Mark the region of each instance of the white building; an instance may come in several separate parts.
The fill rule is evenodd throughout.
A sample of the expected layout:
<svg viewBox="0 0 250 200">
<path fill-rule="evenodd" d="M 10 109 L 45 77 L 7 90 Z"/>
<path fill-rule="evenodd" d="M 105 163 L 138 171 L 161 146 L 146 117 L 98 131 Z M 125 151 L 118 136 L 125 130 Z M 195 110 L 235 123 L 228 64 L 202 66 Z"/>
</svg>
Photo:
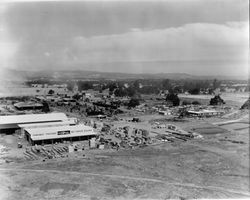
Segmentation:
<svg viewBox="0 0 250 200">
<path fill-rule="evenodd" d="M 67 116 L 63 113 L 49 113 L 47 114 L 34 114 L 16 115 L 0 116 L 0 133 L 13 133 L 16 131 L 14 130 L 20 129 L 19 125 L 22 124 L 39 123 L 58 122 L 66 121 L 68 120 Z"/>
<path fill-rule="evenodd" d="M 35 123 L 23 124 L 18 124 L 18 126 L 19 126 L 21 130 L 21 134 L 24 134 L 25 133 L 25 129 L 35 128 L 39 128 L 54 127 L 64 126 L 71 125 L 76 125 L 75 121 L 69 120 L 66 121 L 58 122 L 39 123 Z"/>
<path fill-rule="evenodd" d="M 92 127 L 87 126 L 80 124 L 82 125 L 75 125 L 71 126 L 69 125 L 53 127 L 30 128 L 25 128 L 25 135 L 27 139 L 32 145 L 37 144 L 48 144 L 57 142 L 68 141 L 72 141 L 87 140 L 91 138 L 96 136 L 96 134 L 93 129 Z"/>
</svg>

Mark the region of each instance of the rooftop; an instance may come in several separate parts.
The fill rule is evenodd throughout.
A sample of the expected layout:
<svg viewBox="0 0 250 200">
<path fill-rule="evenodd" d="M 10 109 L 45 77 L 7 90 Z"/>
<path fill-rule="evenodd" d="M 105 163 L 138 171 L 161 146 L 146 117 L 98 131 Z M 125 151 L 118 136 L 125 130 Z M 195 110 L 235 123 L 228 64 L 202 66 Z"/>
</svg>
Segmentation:
<svg viewBox="0 0 250 200">
<path fill-rule="evenodd" d="M 33 102 L 17 102 L 19 103 L 15 103 L 14 106 L 19 108 L 32 107 L 42 107 L 43 105 L 39 103 Z"/>
<path fill-rule="evenodd" d="M 33 123 L 43 122 L 58 121 L 65 121 L 68 119 L 66 115 L 63 113 L 47 113 L 45 114 L 30 114 L 20 115 L 16 115 L 0 116 L 0 125 L 7 124 L 16 124 Z"/>
<path fill-rule="evenodd" d="M 73 121 L 66 120 L 68 121 L 55 122 L 39 123 L 33 123 L 23 124 L 19 124 L 17 125 L 21 128 L 39 128 L 44 127 L 59 126 L 63 126 L 73 124 L 75 124 L 71 122 Z"/>
<path fill-rule="evenodd" d="M 67 125 L 63 126 L 51 127 L 31 128 L 24 129 L 30 134 L 32 140 L 36 140 L 53 139 L 61 138 L 74 137 L 81 136 L 96 135 L 92 127 L 87 126 L 80 124 L 82 125 L 75 125 L 71 126 Z"/>
</svg>

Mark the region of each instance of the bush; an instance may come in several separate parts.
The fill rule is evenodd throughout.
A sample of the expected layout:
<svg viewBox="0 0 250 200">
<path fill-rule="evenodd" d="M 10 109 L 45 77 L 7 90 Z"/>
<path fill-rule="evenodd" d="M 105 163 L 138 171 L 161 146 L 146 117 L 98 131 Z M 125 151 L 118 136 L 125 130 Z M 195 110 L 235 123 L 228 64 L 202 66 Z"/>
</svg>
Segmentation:
<svg viewBox="0 0 250 200">
<path fill-rule="evenodd" d="M 195 105 L 200 105 L 202 104 L 198 101 L 193 101 L 192 104 Z"/>
<path fill-rule="evenodd" d="M 48 92 L 49 95 L 53 95 L 55 93 L 54 90 L 50 89 Z"/>
<path fill-rule="evenodd" d="M 138 99 L 131 99 L 128 104 L 129 107 L 135 107 L 139 105 L 140 104 Z"/>
<path fill-rule="evenodd" d="M 182 103 L 182 105 L 191 105 L 191 102 L 186 100 L 185 99 Z"/>
<path fill-rule="evenodd" d="M 200 89 L 199 88 L 195 88 L 191 90 L 189 90 L 190 95 L 191 94 L 196 95 L 200 93 Z"/>
</svg>

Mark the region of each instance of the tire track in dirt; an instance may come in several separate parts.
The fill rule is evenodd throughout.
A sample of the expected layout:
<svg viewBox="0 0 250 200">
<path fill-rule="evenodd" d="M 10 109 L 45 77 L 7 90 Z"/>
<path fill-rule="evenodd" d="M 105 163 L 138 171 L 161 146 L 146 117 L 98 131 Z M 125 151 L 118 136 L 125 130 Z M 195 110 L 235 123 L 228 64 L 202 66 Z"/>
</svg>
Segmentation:
<svg viewBox="0 0 250 200">
<path fill-rule="evenodd" d="M 241 191 L 223 188 L 219 187 L 211 186 L 198 186 L 194 184 L 190 183 L 186 183 L 170 182 L 164 180 L 149 178 L 138 177 L 126 176 L 109 174 L 95 173 L 80 172 L 74 171 L 51 170 L 33 169 L 28 169 L 12 168 L 6 169 L 8 168 L 0 168 L 0 171 L 7 171 L 22 172 L 27 173 L 31 172 L 38 173 L 36 172 L 45 173 L 53 173 L 66 175 L 65 174 L 71 175 L 69 174 L 76 175 L 85 175 L 103 177 L 119 179 L 126 179 L 138 181 L 142 181 L 153 182 L 170 185 L 181 187 L 186 187 L 198 189 L 209 190 L 223 192 L 227 192 L 232 194 L 236 194 L 246 196 L 250 198 L 250 193 L 245 191 Z"/>
</svg>

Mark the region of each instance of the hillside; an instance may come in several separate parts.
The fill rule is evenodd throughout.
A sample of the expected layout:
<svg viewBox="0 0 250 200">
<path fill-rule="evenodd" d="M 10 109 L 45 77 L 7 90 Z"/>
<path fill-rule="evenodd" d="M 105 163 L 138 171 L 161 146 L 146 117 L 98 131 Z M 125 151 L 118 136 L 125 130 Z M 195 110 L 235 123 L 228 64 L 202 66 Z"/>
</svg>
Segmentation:
<svg viewBox="0 0 250 200">
<path fill-rule="evenodd" d="M 128 73 L 106 72 L 95 71 L 75 70 L 63 70 L 61 71 L 49 70 L 31 71 L 19 70 L 18 70 L 9 69 L 5 70 L 5 75 L 6 73 L 9 80 L 12 76 L 15 79 L 26 79 L 41 78 L 66 79 L 121 79 L 174 79 L 176 80 L 181 79 L 185 79 L 208 80 L 215 79 L 222 80 L 244 80 L 244 77 L 240 77 L 234 76 L 236 77 L 228 76 L 198 76 L 185 73 L 157 73 L 153 74 L 145 73 L 138 74 L 134 73 Z"/>
</svg>

